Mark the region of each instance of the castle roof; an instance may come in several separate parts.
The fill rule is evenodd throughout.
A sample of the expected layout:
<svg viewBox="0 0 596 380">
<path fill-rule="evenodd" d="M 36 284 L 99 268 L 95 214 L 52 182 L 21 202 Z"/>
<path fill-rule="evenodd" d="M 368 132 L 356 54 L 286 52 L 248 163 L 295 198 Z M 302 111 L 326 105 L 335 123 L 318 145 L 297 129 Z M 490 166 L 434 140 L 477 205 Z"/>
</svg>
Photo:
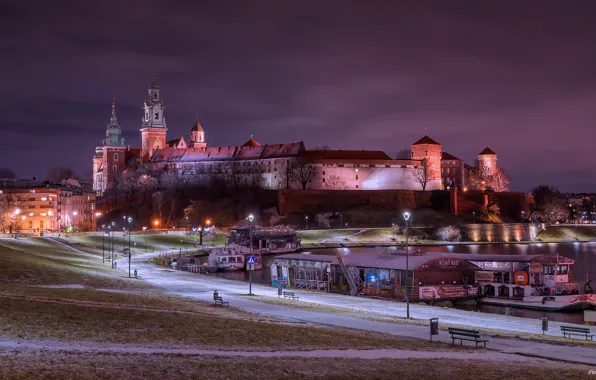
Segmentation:
<svg viewBox="0 0 596 380">
<path fill-rule="evenodd" d="M 433 139 L 426 135 L 425 136 L 413 144 L 411 145 L 422 145 L 426 144 L 433 145 L 442 145 L 437 142 L 433 140 Z"/>
<path fill-rule="evenodd" d="M 441 160 L 456 161 L 462 161 L 462 160 L 446 152 L 442 152 L 441 156 Z"/>
<path fill-rule="evenodd" d="M 496 155 L 496 153 L 487 146 L 483 151 L 478 154 L 480 155 Z"/>
<path fill-rule="evenodd" d="M 193 126 L 191 130 L 191 132 L 204 132 L 204 131 L 197 117 Z"/>
<path fill-rule="evenodd" d="M 301 156 L 313 159 L 350 160 L 356 159 L 361 160 L 392 160 L 385 152 L 381 151 L 353 150 L 309 150 L 302 153 Z"/>
<path fill-rule="evenodd" d="M 250 139 L 241 146 L 244 147 L 253 147 L 260 146 L 260 145 L 255 139 L 254 141 L 252 134 L 250 138 Z"/>
</svg>

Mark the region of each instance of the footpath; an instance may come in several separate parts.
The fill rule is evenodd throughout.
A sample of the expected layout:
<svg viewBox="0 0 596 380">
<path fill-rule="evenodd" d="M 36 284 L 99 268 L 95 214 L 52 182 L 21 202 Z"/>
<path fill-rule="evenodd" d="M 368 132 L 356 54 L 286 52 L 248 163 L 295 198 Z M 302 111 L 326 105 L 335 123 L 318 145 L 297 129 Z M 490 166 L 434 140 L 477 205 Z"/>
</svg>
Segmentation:
<svg viewBox="0 0 596 380">
<path fill-rule="evenodd" d="M 248 283 L 178 271 L 149 264 L 146 260 L 160 253 L 151 253 L 133 257 L 133 268 L 137 269 L 142 280 L 164 289 L 164 293 L 185 296 L 212 303 L 214 290 L 234 307 L 249 312 L 314 323 L 346 328 L 378 332 L 398 336 L 429 340 L 429 327 L 376 321 L 323 312 L 316 312 L 255 301 L 248 297 Z M 439 318 L 439 323 L 445 323 L 463 325 L 473 328 L 484 328 L 511 332 L 541 334 L 540 321 L 536 320 L 508 316 L 449 309 L 413 304 L 411 310 L 411 317 L 427 322 L 431 318 Z M 561 345 L 512 338 L 508 339 L 491 337 L 487 349 L 502 353 L 520 355 L 579 364 L 596 365 L 596 347 Z M 397 317 L 405 317 L 405 305 L 400 303 L 331 294 L 294 290 L 300 301 L 354 310 L 365 313 L 372 312 Z M 252 284 L 252 291 L 255 295 L 277 299 L 277 289 L 259 284 Z M 552 336 L 560 336 L 560 323 L 551 322 L 548 334 Z M 433 340 L 451 343 L 451 339 L 446 331 L 441 331 Z"/>
</svg>

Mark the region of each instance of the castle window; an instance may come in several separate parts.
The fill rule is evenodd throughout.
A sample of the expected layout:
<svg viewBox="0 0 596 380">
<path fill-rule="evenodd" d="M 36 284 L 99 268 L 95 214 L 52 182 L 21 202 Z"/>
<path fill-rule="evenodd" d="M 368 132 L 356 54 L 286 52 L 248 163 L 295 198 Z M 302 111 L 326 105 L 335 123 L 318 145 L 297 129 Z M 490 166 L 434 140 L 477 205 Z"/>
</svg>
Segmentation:
<svg viewBox="0 0 596 380">
<path fill-rule="evenodd" d="M 118 159 L 118 153 L 114 153 L 114 157 L 113 155 L 115 161 L 119 160 Z"/>
<path fill-rule="evenodd" d="M 358 174 L 357 176 L 356 174 L 355 179 L 358 180 L 359 178 Z"/>
<path fill-rule="evenodd" d="M 323 177 L 322 182 L 325 182 L 325 178 L 324 179 Z"/>
<path fill-rule="evenodd" d="M 114 172 L 117 171 L 117 167 L 115 164 L 112 169 L 113 169 Z"/>
<path fill-rule="evenodd" d="M 155 120 L 159 120 L 159 113 L 156 112 L 155 115 Z"/>
<path fill-rule="evenodd" d="M 322 175 L 325 175 L 325 171 L 322 171 Z"/>
</svg>

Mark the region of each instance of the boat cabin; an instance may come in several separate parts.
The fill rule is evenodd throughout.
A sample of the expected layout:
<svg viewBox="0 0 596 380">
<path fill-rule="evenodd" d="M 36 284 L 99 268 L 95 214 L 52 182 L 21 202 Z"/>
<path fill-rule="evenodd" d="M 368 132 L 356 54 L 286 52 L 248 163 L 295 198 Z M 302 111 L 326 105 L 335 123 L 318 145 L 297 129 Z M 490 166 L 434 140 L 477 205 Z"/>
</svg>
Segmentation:
<svg viewBox="0 0 596 380">
<path fill-rule="evenodd" d="M 481 294 L 486 297 L 519 298 L 534 296 L 547 296 L 579 294 L 579 285 L 572 280 L 570 267 L 575 261 L 563 256 L 549 254 L 543 255 L 493 255 L 455 254 L 454 257 L 464 257 L 481 269 L 476 274 L 476 279 L 481 289 Z"/>
<path fill-rule="evenodd" d="M 237 244 L 249 247 L 250 243 L 251 227 L 252 229 L 252 243 L 253 249 L 263 252 L 291 252 L 300 249 L 300 238 L 298 238 L 296 233 L 293 229 L 276 227 L 270 228 L 263 228 L 259 226 L 245 226 L 231 230 L 228 240 L 230 244 Z"/>
<path fill-rule="evenodd" d="M 406 285 L 406 253 L 401 251 L 390 254 L 353 253 L 342 256 L 302 254 L 289 254 L 276 257 L 271 264 L 288 266 L 288 283 L 298 288 L 302 287 L 337 292 L 348 292 L 401 300 L 405 299 Z M 472 285 L 475 283 L 475 272 L 480 268 L 464 259 L 451 257 L 447 254 L 439 253 L 410 253 L 407 260 L 410 278 L 411 301 L 461 300 L 477 297 L 478 289 Z"/>
</svg>

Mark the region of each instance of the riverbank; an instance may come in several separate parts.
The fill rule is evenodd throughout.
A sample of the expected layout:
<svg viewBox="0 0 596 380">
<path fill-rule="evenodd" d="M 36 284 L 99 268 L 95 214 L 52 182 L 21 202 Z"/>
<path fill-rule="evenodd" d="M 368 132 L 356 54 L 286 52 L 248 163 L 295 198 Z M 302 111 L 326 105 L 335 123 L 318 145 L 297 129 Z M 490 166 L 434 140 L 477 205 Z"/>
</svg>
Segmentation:
<svg viewBox="0 0 596 380">
<path fill-rule="evenodd" d="M 405 246 L 405 235 L 393 233 L 393 228 L 347 228 L 345 229 L 307 230 L 300 230 L 296 232 L 301 239 L 301 246 L 306 249 L 354 247 L 399 246 Z M 469 245 L 491 245 L 514 244 L 524 245 L 533 244 L 539 245 L 545 243 L 587 243 L 596 241 L 596 227 L 578 226 L 552 226 L 537 234 L 535 240 L 485 241 L 462 240 L 458 241 L 445 241 L 429 239 L 421 239 L 411 236 L 408 240 L 408 246 L 446 246 Z"/>
</svg>

